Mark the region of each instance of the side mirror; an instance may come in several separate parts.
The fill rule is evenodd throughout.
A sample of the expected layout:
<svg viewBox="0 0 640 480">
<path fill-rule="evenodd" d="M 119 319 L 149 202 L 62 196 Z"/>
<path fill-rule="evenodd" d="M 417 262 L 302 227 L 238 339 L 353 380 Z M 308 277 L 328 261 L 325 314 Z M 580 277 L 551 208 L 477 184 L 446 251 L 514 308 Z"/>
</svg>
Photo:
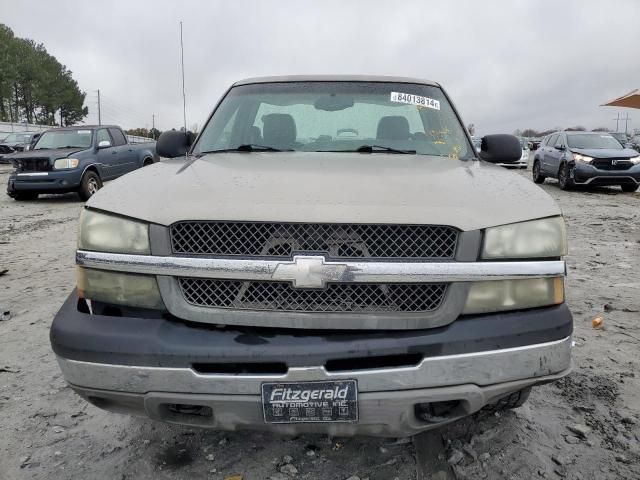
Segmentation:
<svg viewBox="0 0 640 480">
<path fill-rule="evenodd" d="M 506 134 L 496 134 L 494 135 L 488 135 L 482 138 L 481 147 L 479 154 L 481 159 L 491 163 L 515 163 L 522 157 L 522 149 L 518 138 L 512 135 Z"/>
<path fill-rule="evenodd" d="M 195 138 L 195 134 L 189 131 L 188 132 L 171 130 L 172 131 L 166 131 L 161 134 L 156 143 L 156 152 L 160 157 L 173 158 L 183 156 L 187 153 Z"/>
<path fill-rule="evenodd" d="M 563 145 L 558 145 L 554 146 L 554 148 L 560 151 L 564 151 L 565 150 L 565 146 Z"/>
<path fill-rule="evenodd" d="M 111 147 L 111 143 L 107 140 L 103 140 L 98 143 L 98 149 L 102 149 Z"/>
</svg>

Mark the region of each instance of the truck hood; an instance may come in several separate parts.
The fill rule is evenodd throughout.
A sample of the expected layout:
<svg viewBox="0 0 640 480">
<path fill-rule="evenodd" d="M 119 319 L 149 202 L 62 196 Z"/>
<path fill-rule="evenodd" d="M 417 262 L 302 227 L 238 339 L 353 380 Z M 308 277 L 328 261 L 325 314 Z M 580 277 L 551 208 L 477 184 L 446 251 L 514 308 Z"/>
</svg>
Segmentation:
<svg viewBox="0 0 640 480">
<path fill-rule="evenodd" d="M 163 225 L 185 220 L 276 221 L 288 222 L 424 224 L 452 225 L 465 231 L 561 214 L 559 207 L 542 189 L 517 174 L 484 162 L 455 160 L 446 158 L 421 155 L 302 152 L 255 153 L 220 153 L 203 156 L 181 172 L 185 159 L 166 161 L 135 171 L 109 183 L 89 200 L 86 206 Z"/>
<path fill-rule="evenodd" d="M 622 149 L 585 149 L 571 148 L 571 152 L 577 153 L 595 158 L 607 159 L 608 158 L 631 158 L 640 155 L 637 151 L 628 148 Z"/>
<path fill-rule="evenodd" d="M 84 148 L 66 148 L 64 149 L 51 149 L 31 150 L 26 152 L 16 153 L 12 154 L 9 158 L 13 160 L 24 160 L 48 158 L 49 160 L 53 160 L 61 158 L 65 158 L 80 151 L 87 150 Z"/>
</svg>

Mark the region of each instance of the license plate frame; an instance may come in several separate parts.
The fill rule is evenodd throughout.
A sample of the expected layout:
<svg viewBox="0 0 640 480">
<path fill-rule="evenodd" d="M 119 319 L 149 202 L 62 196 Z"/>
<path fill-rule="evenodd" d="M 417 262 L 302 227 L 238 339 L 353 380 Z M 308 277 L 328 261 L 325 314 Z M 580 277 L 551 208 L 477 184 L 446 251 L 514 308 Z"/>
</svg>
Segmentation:
<svg viewBox="0 0 640 480">
<path fill-rule="evenodd" d="M 261 399 L 264 422 L 270 424 L 315 423 L 357 423 L 359 419 L 358 396 L 357 380 L 353 379 L 339 380 L 290 382 L 262 382 L 261 387 Z"/>
</svg>

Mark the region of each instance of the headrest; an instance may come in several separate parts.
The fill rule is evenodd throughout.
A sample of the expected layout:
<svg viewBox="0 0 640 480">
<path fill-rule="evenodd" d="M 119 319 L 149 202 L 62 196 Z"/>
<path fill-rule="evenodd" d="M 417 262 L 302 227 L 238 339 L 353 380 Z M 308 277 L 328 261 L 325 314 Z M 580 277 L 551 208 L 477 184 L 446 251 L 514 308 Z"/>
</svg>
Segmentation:
<svg viewBox="0 0 640 480">
<path fill-rule="evenodd" d="M 262 116 L 263 124 L 263 140 L 266 145 L 278 148 L 280 147 L 285 148 L 290 146 L 296 141 L 297 135 L 296 125 L 292 116 L 288 114 L 277 114 L 275 113 Z"/>
<path fill-rule="evenodd" d="M 407 118 L 403 116 L 385 116 L 380 119 L 377 129 L 377 139 L 396 140 L 405 140 L 410 138 L 409 124 Z"/>
</svg>

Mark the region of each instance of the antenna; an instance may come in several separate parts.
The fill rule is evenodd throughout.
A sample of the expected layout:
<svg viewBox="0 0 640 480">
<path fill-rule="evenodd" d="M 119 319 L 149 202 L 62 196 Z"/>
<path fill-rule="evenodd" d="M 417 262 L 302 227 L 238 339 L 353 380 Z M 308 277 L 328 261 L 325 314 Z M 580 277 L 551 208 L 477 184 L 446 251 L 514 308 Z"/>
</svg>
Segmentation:
<svg viewBox="0 0 640 480">
<path fill-rule="evenodd" d="M 180 22 L 180 35 L 181 57 L 181 63 L 182 83 L 183 105 L 183 113 L 184 127 L 185 135 L 187 132 L 186 109 L 186 100 L 185 87 L 184 64 L 184 59 L 183 36 L 183 25 L 181 20 Z"/>
</svg>

